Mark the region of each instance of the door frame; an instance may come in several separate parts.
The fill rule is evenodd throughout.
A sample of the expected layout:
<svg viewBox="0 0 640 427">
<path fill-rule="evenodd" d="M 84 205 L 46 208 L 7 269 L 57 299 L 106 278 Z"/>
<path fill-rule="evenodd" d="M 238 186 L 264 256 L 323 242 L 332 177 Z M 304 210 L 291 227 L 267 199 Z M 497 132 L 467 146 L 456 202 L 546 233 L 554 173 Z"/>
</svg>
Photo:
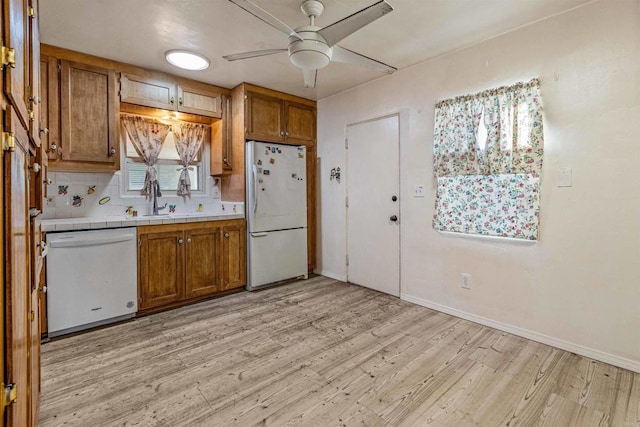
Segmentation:
<svg viewBox="0 0 640 427">
<path fill-rule="evenodd" d="M 402 168 L 403 164 L 402 157 L 402 147 L 404 137 L 410 133 L 402 131 L 408 129 L 408 117 L 407 110 L 399 110 L 399 111 L 345 124 L 345 144 L 348 144 L 348 131 L 350 127 L 368 123 L 393 117 L 397 117 L 398 121 L 398 191 L 399 198 L 398 203 L 399 220 L 398 229 L 398 242 L 399 246 L 398 259 L 398 298 L 402 299 L 402 232 L 403 228 L 402 213 L 402 204 L 404 195 L 402 189 Z M 349 232 L 348 228 L 349 212 L 346 202 L 349 196 L 348 186 L 349 174 L 349 155 L 348 150 L 345 145 L 344 156 L 346 177 L 345 182 L 345 203 L 344 207 L 345 213 L 345 281 L 349 283 L 349 266 L 346 262 L 349 254 Z"/>
</svg>

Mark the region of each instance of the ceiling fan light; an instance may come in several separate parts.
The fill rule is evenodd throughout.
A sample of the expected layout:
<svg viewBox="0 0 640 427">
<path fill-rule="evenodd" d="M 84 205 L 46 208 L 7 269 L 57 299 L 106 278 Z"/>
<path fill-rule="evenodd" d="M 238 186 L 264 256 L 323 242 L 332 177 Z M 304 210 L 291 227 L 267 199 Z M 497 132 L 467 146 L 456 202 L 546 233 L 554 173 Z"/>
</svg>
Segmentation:
<svg viewBox="0 0 640 427">
<path fill-rule="evenodd" d="M 203 70 L 209 67 L 210 61 L 205 57 L 197 53 L 184 50 L 170 50 L 165 53 L 166 60 L 171 64 L 177 67 L 188 70 Z"/>
<path fill-rule="evenodd" d="M 322 53 L 315 51 L 298 51 L 291 54 L 290 57 L 291 62 L 298 67 L 304 69 L 313 69 L 315 70 L 326 67 L 330 62 L 330 58 L 326 55 Z"/>
</svg>

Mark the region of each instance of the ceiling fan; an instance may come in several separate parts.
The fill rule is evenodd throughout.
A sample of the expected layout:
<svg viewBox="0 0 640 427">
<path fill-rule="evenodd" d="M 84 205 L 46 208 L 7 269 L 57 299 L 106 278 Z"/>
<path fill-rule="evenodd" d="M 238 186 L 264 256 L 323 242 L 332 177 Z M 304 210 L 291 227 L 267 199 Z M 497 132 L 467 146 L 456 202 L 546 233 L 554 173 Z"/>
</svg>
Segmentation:
<svg viewBox="0 0 640 427">
<path fill-rule="evenodd" d="M 396 68 L 339 46 L 336 43 L 393 10 L 392 6 L 384 0 L 380 1 L 326 27 L 322 28 L 315 26 L 315 20 L 324 10 L 324 6 L 321 0 L 304 0 L 300 7 L 302 11 L 310 20 L 310 25 L 293 29 L 283 22 L 260 7 L 248 0 L 228 0 L 236 5 L 277 29 L 289 35 L 288 42 L 288 48 L 252 51 L 223 56 L 227 61 L 233 61 L 269 55 L 288 51 L 290 61 L 296 66 L 303 70 L 304 86 L 314 88 L 316 84 L 317 70 L 327 66 L 331 61 L 355 64 L 388 74 L 395 72 Z"/>
</svg>

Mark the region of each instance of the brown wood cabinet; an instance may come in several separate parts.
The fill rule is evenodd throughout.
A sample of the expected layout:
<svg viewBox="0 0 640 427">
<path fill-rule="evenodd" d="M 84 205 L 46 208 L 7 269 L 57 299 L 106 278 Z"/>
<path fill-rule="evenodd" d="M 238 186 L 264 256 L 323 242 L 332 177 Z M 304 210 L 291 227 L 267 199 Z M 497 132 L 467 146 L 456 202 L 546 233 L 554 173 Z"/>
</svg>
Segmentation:
<svg viewBox="0 0 640 427">
<path fill-rule="evenodd" d="M 196 300 L 220 294 L 244 287 L 246 283 L 246 247 L 246 228 L 244 220 L 229 220 L 194 223 L 147 226 L 138 227 L 139 246 L 138 257 L 138 280 L 139 312 L 143 313 L 155 311 L 159 309 L 173 307 Z"/>
<path fill-rule="evenodd" d="M 233 157 L 231 128 L 232 100 L 230 96 L 222 95 L 222 111 L 221 120 L 217 121 L 212 124 L 212 134 L 210 164 L 210 173 L 213 177 L 231 173 L 233 166 Z"/>
<path fill-rule="evenodd" d="M 246 91 L 245 124 L 245 139 L 269 142 L 277 142 L 295 144 L 314 144 L 316 137 L 315 123 L 316 109 L 310 106 L 257 92 Z"/>
<path fill-rule="evenodd" d="M 246 227 L 243 221 L 242 222 L 222 226 L 222 270 L 223 276 L 221 285 L 223 291 L 245 286 L 246 282 Z"/>
<path fill-rule="evenodd" d="M 43 155 L 39 150 L 40 143 L 39 120 L 40 92 L 39 59 L 38 0 L 5 0 L 0 6 L 1 10 L 0 29 L 3 35 L 1 93 L 0 100 L 3 116 L 0 136 L 2 161 L 0 211 L 0 234 L 3 243 L 0 247 L 3 261 L 0 265 L 0 314 L 4 325 L 0 330 L 0 357 L 3 367 L 0 371 L 1 394 L 9 399 L 6 407 L 2 404 L 2 426 L 37 426 L 40 395 L 40 375 L 39 295 L 38 282 L 33 275 L 41 268 L 38 243 L 38 221 L 30 222 L 29 208 L 37 204 L 38 184 L 42 185 L 41 179 L 32 166 L 40 160 L 32 156 Z"/>
<path fill-rule="evenodd" d="M 54 171 L 115 171 L 119 169 L 119 151 L 117 119 L 118 109 L 115 74 L 114 70 L 42 55 L 40 59 L 42 74 L 40 80 L 42 91 L 41 99 L 47 103 L 41 105 L 40 118 L 43 140 L 49 161 L 49 167 Z"/>
<path fill-rule="evenodd" d="M 120 101 L 127 103 L 174 111 L 182 112 L 217 118 L 222 117 L 221 92 L 210 86 L 184 83 L 178 84 L 168 79 L 164 80 L 152 77 L 137 76 L 130 74 L 122 73 L 120 79 Z"/>
</svg>

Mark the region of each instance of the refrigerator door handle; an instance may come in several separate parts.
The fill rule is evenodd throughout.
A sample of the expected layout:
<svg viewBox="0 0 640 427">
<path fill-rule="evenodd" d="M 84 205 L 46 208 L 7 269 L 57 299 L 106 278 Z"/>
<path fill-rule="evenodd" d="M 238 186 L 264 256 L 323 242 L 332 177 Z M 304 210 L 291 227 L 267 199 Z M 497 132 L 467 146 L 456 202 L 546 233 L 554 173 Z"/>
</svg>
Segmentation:
<svg viewBox="0 0 640 427">
<path fill-rule="evenodd" d="M 265 232 L 261 232 L 259 233 L 250 233 L 252 237 L 264 237 L 268 235 L 269 234 Z"/>
<path fill-rule="evenodd" d="M 253 210 L 254 214 L 257 210 L 258 204 L 258 192 L 257 185 L 258 187 L 257 171 L 257 167 L 254 163 L 254 165 L 252 165 L 253 181 Z"/>
</svg>

